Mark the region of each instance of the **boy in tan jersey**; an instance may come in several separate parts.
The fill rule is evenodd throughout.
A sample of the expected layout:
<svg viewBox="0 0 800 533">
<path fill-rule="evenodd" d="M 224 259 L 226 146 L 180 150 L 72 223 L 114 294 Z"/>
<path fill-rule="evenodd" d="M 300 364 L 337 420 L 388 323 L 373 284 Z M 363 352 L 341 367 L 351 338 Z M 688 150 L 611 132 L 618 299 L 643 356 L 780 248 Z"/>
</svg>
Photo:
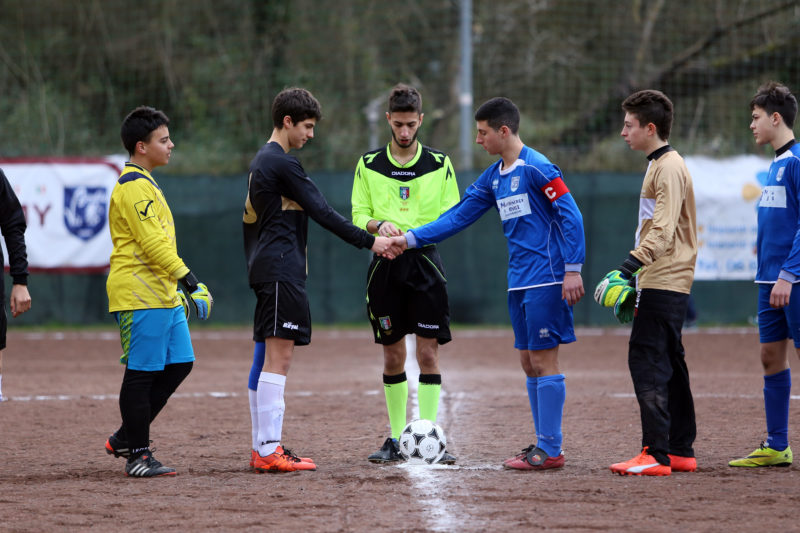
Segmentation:
<svg viewBox="0 0 800 533">
<path fill-rule="evenodd" d="M 673 116 L 673 104 L 662 92 L 645 89 L 631 95 L 621 104 L 626 113 L 621 135 L 632 149 L 644 152 L 650 162 L 642 186 L 635 246 L 620 268 L 608 274 L 604 280 L 635 282 L 636 291 L 628 287 L 623 292 L 615 310 L 621 321 L 633 320 L 628 357 L 629 367 L 641 413 L 643 451 L 631 460 L 611 465 L 611 471 L 623 475 L 669 475 L 673 471 L 696 471 L 696 462 L 692 445 L 696 435 L 694 406 L 681 338 L 692 283 L 697 252 L 695 204 L 691 177 L 681 156 L 667 143 Z"/>
</svg>

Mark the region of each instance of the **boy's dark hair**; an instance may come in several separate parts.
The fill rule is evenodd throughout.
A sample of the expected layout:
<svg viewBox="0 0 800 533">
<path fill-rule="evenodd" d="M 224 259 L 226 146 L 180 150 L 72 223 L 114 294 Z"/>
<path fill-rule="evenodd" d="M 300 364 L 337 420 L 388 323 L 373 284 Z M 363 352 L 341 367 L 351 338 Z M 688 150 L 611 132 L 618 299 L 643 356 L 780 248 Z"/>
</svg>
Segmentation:
<svg viewBox="0 0 800 533">
<path fill-rule="evenodd" d="M 307 89 L 292 87 L 283 90 L 274 98 L 271 109 L 273 124 L 277 129 L 282 129 L 283 125 L 283 118 L 288 115 L 294 124 L 312 118 L 318 121 L 322 118 L 321 111 L 321 107 L 318 101 Z"/>
<path fill-rule="evenodd" d="M 673 121 L 673 105 L 671 101 L 665 94 L 660 91 L 654 90 L 643 90 L 632 94 L 623 101 L 622 105 L 622 109 L 628 113 L 635 116 L 639 122 L 640 126 L 644 126 L 650 123 L 654 124 L 659 138 L 666 141 L 669 137 Z"/>
<path fill-rule="evenodd" d="M 133 156 L 138 142 L 148 142 L 153 131 L 164 125 L 169 126 L 169 119 L 164 112 L 147 106 L 139 106 L 129 113 L 123 121 L 120 134 L 123 145 L 128 152 L 129 156 Z"/>
<path fill-rule="evenodd" d="M 797 114 L 798 106 L 797 101 L 795 97 L 786 86 L 774 81 L 770 81 L 760 87 L 750 103 L 750 107 L 751 111 L 757 106 L 765 110 L 770 114 L 778 112 L 789 129 L 792 129 Z"/>
<path fill-rule="evenodd" d="M 514 135 L 518 133 L 520 121 L 520 113 L 516 105 L 510 99 L 503 97 L 496 97 L 489 100 L 480 106 L 475 113 L 474 118 L 476 121 L 486 121 L 489 126 L 494 130 L 498 130 L 505 124 Z"/>
<path fill-rule="evenodd" d="M 414 88 L 408 85 L 400 83 L 395 86 L 392 90 L 389 99 L 389 113 L 400 112 L 415 112 L 418 114 L 422 114 L 422 98 L 418 91 Z"/>
</svg>

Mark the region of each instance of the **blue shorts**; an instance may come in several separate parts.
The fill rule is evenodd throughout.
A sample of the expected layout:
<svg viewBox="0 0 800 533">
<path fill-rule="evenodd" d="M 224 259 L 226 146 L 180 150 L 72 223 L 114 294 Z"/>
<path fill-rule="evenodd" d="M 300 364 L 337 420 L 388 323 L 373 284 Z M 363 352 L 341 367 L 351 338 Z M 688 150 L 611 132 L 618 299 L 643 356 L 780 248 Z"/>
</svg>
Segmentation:
<svg viewBox="0 0 800 533">
<path fill-rule="evenodd" d="M 790 299 L 789 305 L 780 309 L 771 308 L 769 304 L 770 296 L 774 284 L 760 283 L 758 287 L 758 320 L 760 343 L 776 342 L 789 338 L 794 339 L 794 346 L 800 349 L 800 284 L 793 284 Z"/>
<path fill-rule="evenodd" d="M 515 348 L 522 350 L 542 350 L 554 348 L 560 344 L 575 342 L 572 309 L 562 297 L 562 286 L 560 284 L 528 289 L 508 291 L 508 305 L 511 322 L 515 337 Z"/>
<path fill-rule="evenodd" d="M 148 371 L 159 371 L 164 369 L 165 365 L 190 362 L 195 360 L 188 327 L 183 307 L 180 305 L 172 309 L 152 309 L 114 312 L 120 331 L 120 335 L 124 359 L 127 355 L 127 367 L 133 370 Z"/>
</svg>

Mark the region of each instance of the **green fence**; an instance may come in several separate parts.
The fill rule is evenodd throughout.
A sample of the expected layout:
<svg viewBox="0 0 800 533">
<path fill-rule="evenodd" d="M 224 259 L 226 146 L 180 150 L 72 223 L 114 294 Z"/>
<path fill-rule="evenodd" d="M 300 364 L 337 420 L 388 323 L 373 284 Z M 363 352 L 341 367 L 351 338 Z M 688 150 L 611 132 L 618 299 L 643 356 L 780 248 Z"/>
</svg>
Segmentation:
<svg viewBox="0 0 800 533">
<path fill-rule="evenodd" d="M 241 216 L 246 188 L 246 178 L 190 177 L 161 177 L 160 181 L 176 219 L 179 252 L 186 262 L 211 289 L 215 302 L 211 324 L 245 324 L 251 322 L 255 300 L 248 286 L 242 243 Z M 610 312 L 594 303 L 591 294 L 595 284 L 607 271 L 618 266 L 632 246 L 636 226 L 641 175 L 592 173 L 567 176 L 567 182 L 583 213 L 586 233 L 587 259 L 582 273 L 588 295 L 574 307 L 577 325 L 615 325 Z M 498 216 L 491 211 L 470 228 L 440 245 L 447 273 L 453 322 L 469 324 L 507 324 L 506 293 L 507 251 Z M 309 270 L 308 287 L 314 324 L 365 324 L 364 285 L 370 253 L 348 245 L 312 222 L 309 231 Z M 29 282 L 34 305 L 30 311 L 11 324 L 36 324 L 59 323 L 87 325 L 114 323 L 108 314 L 104 275 L 59 275 L 34 273 Z M 755 313 L 756 287 L 751 281 L 729 282 L 696 282 L 693 290 L 701 324 L 746 323 Z M 334 207 L 346 216 L 350 213 L 351 173 L 316 173 L 313 178 Z M 463 173 L 458 177 L 462 190 L 477 176 Z"/>
</svg>

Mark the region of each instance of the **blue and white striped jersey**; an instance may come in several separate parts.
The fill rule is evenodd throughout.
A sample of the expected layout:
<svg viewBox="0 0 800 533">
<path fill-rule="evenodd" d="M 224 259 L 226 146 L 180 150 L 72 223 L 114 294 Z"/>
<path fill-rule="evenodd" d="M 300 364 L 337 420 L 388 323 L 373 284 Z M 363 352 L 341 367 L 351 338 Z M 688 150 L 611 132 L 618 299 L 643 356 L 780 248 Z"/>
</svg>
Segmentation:
<svg viewBox="0 0 800 533">
<path fill-rule="evenodd" d="M 461 231 L 477 220 L 493 206 L 499 213 L 509 252 L 508 281 L 509 291 L 563 283 L 565 270 L 579 272 L 585 259 L 585 244 L 582 216 L 572 196 L 564 183 L 560 169 L 543 155 L 524 145 L 518 160 L 507 169 L 501 169 L 502 160 L 493 164 L 467 189 L 461 201 L 434 221 L 409 231 L 409 244 L 420 246 L 439 242 Z"/>
</svg>

